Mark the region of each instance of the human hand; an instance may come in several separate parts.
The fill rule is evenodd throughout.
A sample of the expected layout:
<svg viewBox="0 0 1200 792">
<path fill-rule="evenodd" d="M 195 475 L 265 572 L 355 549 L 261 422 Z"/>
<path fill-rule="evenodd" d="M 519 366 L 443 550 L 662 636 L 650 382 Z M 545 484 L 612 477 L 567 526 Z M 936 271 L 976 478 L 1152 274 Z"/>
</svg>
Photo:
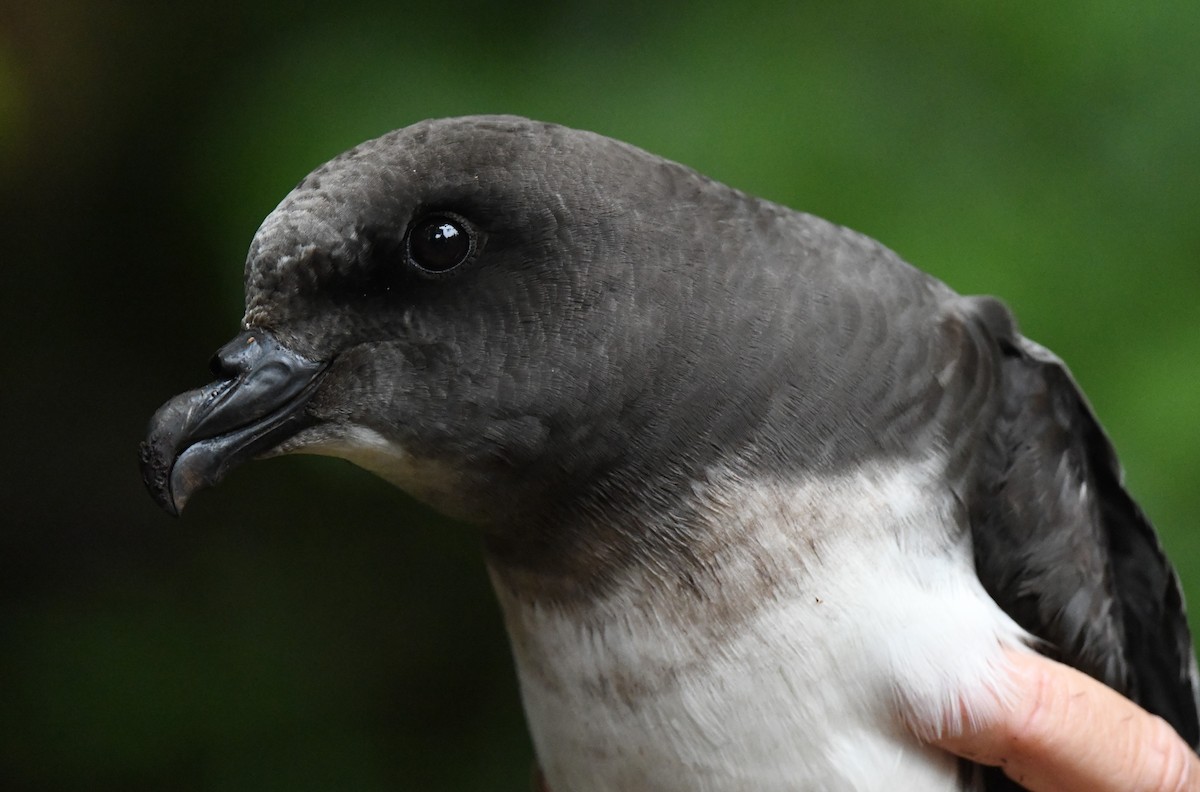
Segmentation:
<svg viewBox="0 0 1200 792">
<path fill-rule="evenodd" d="M 1011 654 L 1017 702 L 1005 712 L 1002 720 L 957 736 L 938 738 L 933 744 L 976 762 L 1001 767 L 1008 776 L 1032 792 L 1200 792 L 1200 759 L 1165 721 L 1151 714 L 1109 688 L 1072 668 L 1031 653 Z"/>
</svg>

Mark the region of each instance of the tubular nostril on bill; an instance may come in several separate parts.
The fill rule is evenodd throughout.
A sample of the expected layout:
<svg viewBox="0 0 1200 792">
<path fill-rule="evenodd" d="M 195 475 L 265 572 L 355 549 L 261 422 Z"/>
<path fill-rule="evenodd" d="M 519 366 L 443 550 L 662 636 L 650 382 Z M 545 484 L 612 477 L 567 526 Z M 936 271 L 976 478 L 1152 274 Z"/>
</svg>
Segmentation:
<svg viewBox="0 0 1200 792">
<path fill-rule="evenodd" d="M 269 337 L 263 338 L 260 333 L 245 331 L 220 348 L 209 361 L 209 368 L 212 374 L 221 379 L 232 379 L 250 370 L 265 352 L 264 342 L 273 349 L 278 345 L 272 343 Z"/>
</svg>

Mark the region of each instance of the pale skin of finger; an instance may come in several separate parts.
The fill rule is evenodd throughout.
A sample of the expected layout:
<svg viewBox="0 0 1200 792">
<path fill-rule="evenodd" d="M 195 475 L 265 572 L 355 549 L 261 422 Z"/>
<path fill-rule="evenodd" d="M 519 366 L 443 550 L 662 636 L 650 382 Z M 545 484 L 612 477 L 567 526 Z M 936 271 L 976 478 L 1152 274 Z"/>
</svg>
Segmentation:
<svg viewBox="0 0 1200 792">
<path fill-rule="evenodd" d="M 1011 656 L 1016 700 L 996 722 L 984 724 L 961 735 L 936 739 L 933 744 L 977 762 L 1001 767 L 1010 778 L 1033 792 L 1200 792 L 1200 759 L 1164 720 L 1151 714 L 1109 688 L 1074 669 L 1034 654 L 1013 652 Z"/>
</svg>

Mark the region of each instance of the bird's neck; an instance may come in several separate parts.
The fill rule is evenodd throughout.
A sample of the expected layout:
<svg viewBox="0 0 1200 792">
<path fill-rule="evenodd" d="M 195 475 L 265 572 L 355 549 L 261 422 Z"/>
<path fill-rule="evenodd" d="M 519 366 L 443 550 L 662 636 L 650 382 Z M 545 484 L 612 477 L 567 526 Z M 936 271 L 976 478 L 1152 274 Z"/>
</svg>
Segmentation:
<svg viewBox="0 0 1200 792">
<path fill-rule="evenodd" d="M 483 530 L 488 563 L 497 584 L 519 599 L 544 605 L 594 601 L 628 584 L 642 569 L 677 570 L 682 574 L 695 565 L 711 530 L 691 495 L 697 474 L 690 472 L 617 469 L 588 479 L 586 486 L 574 486 L 571 481 L 552 482 L 543 487 L 544 497 L 530 499 L 531 508 L 519 508 Z"/>
<path fill-rule="evenodd" d="M 855 788 L 860 768 L 897 782 L 886 789 L 957 789 L 954 762 L 921 747 L 904 723 L 943 723 L 942 705 L 963 691 L 982 690 L 1002 645 L 1016 629 L 986 596 L 973 577 L 969 545 L 957 540 L 952 496 L 931 487 L 939 466 L 882 462 L 851 473 L 796 479 L 721 480 L 691 489 L 691 522 L 639 526 L 651 545 L 635 543 L 634 525 L 608 526 L 605 534 L 576 536 L 572 564 L 533 563 L 524 546 L 490 542 L 489 565 L 514 652 L 531 733 L 551 786 L 566 789 L 737 789 Z M 909 639 L 893 645 L 898 624 Z M 585 569 L 588 557 L 602 572 Z M 612 551 L 604 542 L 627 543 Z"/>
</svg>

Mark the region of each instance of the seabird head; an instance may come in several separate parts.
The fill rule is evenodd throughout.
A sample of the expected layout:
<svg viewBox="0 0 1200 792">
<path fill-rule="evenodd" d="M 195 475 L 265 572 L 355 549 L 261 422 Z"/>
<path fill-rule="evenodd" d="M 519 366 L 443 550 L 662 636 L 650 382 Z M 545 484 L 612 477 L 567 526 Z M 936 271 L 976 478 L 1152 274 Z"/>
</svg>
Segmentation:
<svg viewBox="0 0 1200 792">
<path fill-rule="evenodd" d="M 493 525 L 525 521 L 585 494 L 579 488 L 607 481 L 601 500 L 653 501 L 652 481 L 695 472 L 718 453 L 744 447 L 781 396 L 782 378 L 813 374 L 804 393 L 792 389 L 787 410 L 805 412 L 794 438 L 811 441 L 807 456 L 824 457 L 862 421 L 845 419 L 869 397 L 844 380 L 837 354 L 861 333 L 864 317 L 853 317 L 805 337 L 805 328 L 849 279 L 871 277 L 871 267 L 840 268 L 838 255 L 856 246 L 880 257 L 888 252 L 853 233 L 730 189 L 677 164 L 599 135 L 511 117 L 476 117 L 423 122 L 360 145 L 314 171 L 264 220 L 251 245 L 245 271 L 246 309 L 242 333 L 213 358 L 218 382 L 170 401 L 156 416 L 143 455 L 147 480 L 160 503 L 173 512 L 247 457 L 289 452 L 329 454 L 353 460 L 453 516 Z M 793 262 L 776 260 L 783 240 L 796 249 Z"/>
</svg>

